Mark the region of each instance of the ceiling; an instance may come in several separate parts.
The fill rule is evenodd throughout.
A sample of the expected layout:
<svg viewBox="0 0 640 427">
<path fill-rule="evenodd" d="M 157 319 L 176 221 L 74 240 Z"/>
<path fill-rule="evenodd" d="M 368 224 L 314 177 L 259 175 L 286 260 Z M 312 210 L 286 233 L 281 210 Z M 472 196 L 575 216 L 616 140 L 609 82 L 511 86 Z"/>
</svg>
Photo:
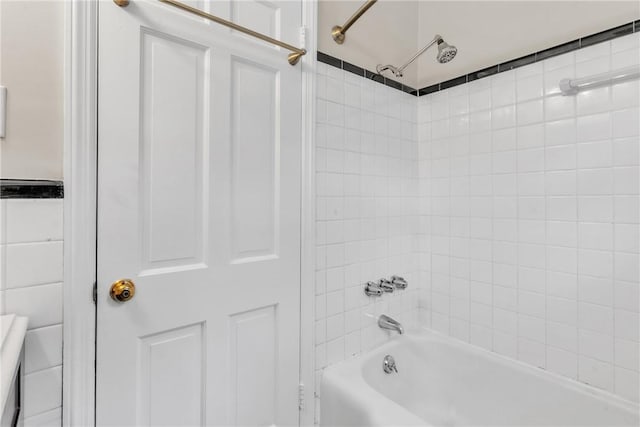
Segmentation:
<svg viewBox="0 0 640 427">
<path fill-rule="evenodd" d="M 442 35 L 445 40 L 458 48 L 458 54 L 454 60 L 446 64 L 440 64 L 435 60 L 436 50 L 427 51 L 418 60 L 408 67 L 403 78 L 399 80 L 408 85 L 419 88 L 450 79 L 576 39 L 640 19 L 640 1 L 480 1 L 404 1 L 380 0 L 348 31 L 346 43 L 341 46 L 334 43 L 329 34 L 331 26 L 343 23 L 362 2 L 321 0 L 319 6 L 319 50 L 374 71 L 377 63 L 400 66 L 437 34 Z"/>
<path fill-rule="evenodd" d="M 396 64 L 406 60 L 418 50 L 418 19 L 419 1 L 380 0 L 348 30 L 344 44 L 340 45 L 334 42 L 331 36 L 331 28 L 335 25 L 343 25 L 348 18 L 363 4 L 365 0 L 320 0 L 318 7 L 318 47 L 320 51 L 347 61 L 374 72 L 378 63 L 389 64 Z M 417 79 L 417 73 L 418 67 L 407 68 L 403 80 L 405 84 L 414 85 Z"/>
</svg>

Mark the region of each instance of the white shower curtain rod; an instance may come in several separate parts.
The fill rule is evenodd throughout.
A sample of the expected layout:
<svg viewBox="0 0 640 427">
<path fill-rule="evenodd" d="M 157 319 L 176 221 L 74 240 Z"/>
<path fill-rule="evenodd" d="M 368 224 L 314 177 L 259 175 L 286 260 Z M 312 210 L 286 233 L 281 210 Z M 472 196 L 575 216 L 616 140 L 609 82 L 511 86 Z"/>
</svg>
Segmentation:
<svg viewBox="0 0 640 427">
<path fill-rule="evenodd" d="M 590 76 L 574 79 L 562 79 L 559 83 L 559 87 L 563 95 L 574 95 L 580 91 L 602 86 L 609 85 L 638 78 L 640 77 L 640 65 L 634 65 L 622 69 Z"/>
</svg>

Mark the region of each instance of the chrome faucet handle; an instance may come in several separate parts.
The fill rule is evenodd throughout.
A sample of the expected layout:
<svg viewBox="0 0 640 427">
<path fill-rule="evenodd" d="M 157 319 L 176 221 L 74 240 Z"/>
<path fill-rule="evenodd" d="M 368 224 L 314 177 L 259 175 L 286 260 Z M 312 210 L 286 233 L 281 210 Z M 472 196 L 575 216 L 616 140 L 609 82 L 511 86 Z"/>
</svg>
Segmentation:
<svg viewBox="0 0 640 427">
<path fill-rule="evenodd" d="M 397 367 L 394 358 L 390 355 L 386 355 L 383 360 L 383 370 L 386 374 L 390 374 L 393 372 L 398 373 Z"/>
<path fill-rule="evenodd" d="M 391 283 L 398 289 L 405 289 L 408 287 L 408 283 L 404 278 L 399 276 L 393 275 L 391 278 Z"/>
<path fill-rule="evenodd" d="M 367 296 L 382 296 L 383 292 L 383 290 L 375 283 L 370 281 L 368 282 L 367 282 L 365 286 L 364 291 Z"/>
<path fill-rule="evenodd" d="M 378 285 L 384 292 L 392 293 L 395 289 L 395 288 L 393 284 L 390 280 L 383 278 L 379 280 Z"/>
</svg>

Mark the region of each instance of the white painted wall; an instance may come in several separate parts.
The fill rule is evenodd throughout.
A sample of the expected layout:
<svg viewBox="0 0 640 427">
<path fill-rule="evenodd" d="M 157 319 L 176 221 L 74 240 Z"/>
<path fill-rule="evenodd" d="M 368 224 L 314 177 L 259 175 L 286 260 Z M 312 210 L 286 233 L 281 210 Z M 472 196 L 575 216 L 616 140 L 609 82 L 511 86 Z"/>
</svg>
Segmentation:
<svg viewBox="0 0 640 427">
<path fill-rule="evenodd" d="M 640 37 L 637 33 L 420 98 L 418 115 L 421 186 L 421 264 L 425 281 L 421 305 L 430 311 L 425 323 L 434 329 L 496 352 L 638 401 L 639 379 L 639 265 L 638 260 L 640 93 L 638 80 L 565 97 L 559 94 L 558 81 L 562 78 L 590 75 L 640 62 Z"/>
<path fill-rule="evenodd" d="M 0 4 L 0 85 L 8 87 L 8 109 L 6 131 L 6 138 L 0 140 L 0 178 L 29 179 L 62 179 L 63 126 L 63 72 L 64 50 L 63 40 L 64 22 L 64 4 L 63 0 L 43 1 L 3 0 Z"/>
<path fill-rule="evenodd" d="M 2 273 L 0 283 L 0 314 L 13 313 L 29 317 L 28 330 L 25 341 L 25 381 L 23 385 L 25 399 L 24 404 L 25 426 L 40 425 L 61 425 L 62 387 L 62 314 L 63 204 L 62 199 L 20 199 L 0 201 L 0 269 Z"/>
</svg>

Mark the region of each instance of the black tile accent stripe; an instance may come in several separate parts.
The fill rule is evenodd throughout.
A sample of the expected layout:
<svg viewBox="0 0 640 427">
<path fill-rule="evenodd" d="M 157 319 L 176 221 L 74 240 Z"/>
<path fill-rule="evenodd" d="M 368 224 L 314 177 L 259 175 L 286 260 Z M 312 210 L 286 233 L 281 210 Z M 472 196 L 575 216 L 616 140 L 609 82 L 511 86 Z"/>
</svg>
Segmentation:
<svg viewBox="0 0 640 427">
<path fill-rule="evenodd" d="M 580 44 L 582 48 L 588 46 L 615 38 L 633 33 L 634 31 L 634 27 L 633 23 L 629 23 L 624 25 L 611 29 L 589 36 L 580 39 Z"/>
<path fill-rule="evenodd" d="M 410 87 L 403 85 L 402 86 L 402 90 L 407 93 L 414 96 L 417 96 L 417 91 L 414 89 Z"/>
<path fill-rule="evenodd" d="M 384 76 L 367 71 L 367 78 L 368 78 L 379 83 L 384 85 L 385 84 L 385 80 Z"/>
<path fill-rule="evenodd" d="M 506 71 L 520 67 L 526 65 L 534 63 L 536 60 L 536 54 L 532 54 L 507 62 L 498 65 L 499 72 Z"/>
<path fill-rule="evenodd" d="M 401 90 L 404 92 L 414 96 L 417 96 L 418 91 L 415 89 L 409 86 L 403 85 L 401 85 Z"/>
<path fill-rule="evenodd" d="M 402 91 L 402 84 L 396 81 L 389 79 L 385 78 L 385 85 Z"/>
<path fill-rule="evenodd" d="M 440 90 L 442 90 L 462 84 L 467 83 L 467 75 L 456 78 L 440 83 Z"/>
<path fill-rule="evenodd" d="M 340 69 L 342 69 L 342 64 L 343 64 L 342 60 L 323 53 L 319 51 L 317 53 L 317 60 L 324 63 Z"/>
<path fill-rule="evenodd" d="M 365 69 L 365 78 L 368 79 L 373 79 L 377 77 L 381 78 L 381 83 L 383 83 L 384 77 L 378 74 L 377 74 Z"/>
<path fill-rule="evenodd" d="M 471 73 L 467 75 L 467 81 L 469 82 L 482 78 L 495 74 L 497 74 L 499 70 L 499 66 L 498 65 L 487 68 Z"/>
<path fill-rule="evenodd" d="M 536 61 L 540 61 L 548 58 L 556 56 L 576 50 L 580 48 L 580 40 L 575 40 L 573 41 L 538 52 L 535 55 Z"/>
<path fill-rule="evenodd" d="M 421 96 L 486 77 L 491 75 L 510 70 L 555 56 L 569 52 L 598 43 L 609 40 L 636 32 L 640 32 L 640 20 L 633 22 L 578 39 L 531 54 L 477 71 L 468 74 L 460 77 L 427 87 L 418 90 L 418 96 Z"/>
<path fill-rule="evenodd" d="M 63 198 L 64 194 L 63 185 L 63 181 L 33 180 L 0 179 L 0 199 L 52 199 Z"/>
<path fill-rule="evenodd" d="M 419 89 L 412 88 L 378 74 L 318 51 L 317 56 L 318 61 L 356 74 L 415 96 L 421 96 L 463 84 L 498 73 L 511 70 L 585 47 L 640 31 L 640 19 L 623 25 L 578 39 L 537 52 L 461 76 L 450 80 Z"/>
<path fill-rule="evenodd" d="M 404 85 L 397 81 L 385 77 L 377 73 L 364 69 L 360 67 L 318 51 L 317 54 L 317 60 L 328 65 L 347 71 L 387 86 L 401 91 L 413 96 L 418 96 L 418 91 L 414 88 Z"/>
<path fill-rule="evenodd" d="M 342 68 L 343 70 L 351 72 L 362 77 L 364 77 L 365 76 L 364 69 L 355 65 L 349 63 L 343 60 L 342 64 Z"/>
<path fill-rule="evenodd" d="M 426 95 L 440 90 L 440 85 L 438 84 L 430 86 L 420 89 L 418 92 L 419 95 L 418 96 Z"/>
</svg>

